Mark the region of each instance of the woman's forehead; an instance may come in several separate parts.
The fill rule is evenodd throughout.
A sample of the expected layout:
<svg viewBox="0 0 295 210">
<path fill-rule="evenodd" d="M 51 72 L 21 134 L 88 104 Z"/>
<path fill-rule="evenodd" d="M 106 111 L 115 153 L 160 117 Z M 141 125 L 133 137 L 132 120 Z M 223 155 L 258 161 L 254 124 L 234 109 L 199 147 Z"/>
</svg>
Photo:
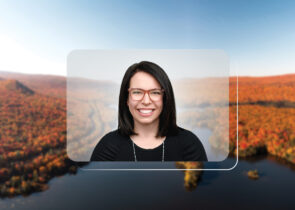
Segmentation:
<svg viewBox="0 0 295 210">
<path fill-rule="evenodd" d="M 135 88 L 148 89 L 161 88 L 161 87 L 158 81 L 151 75 L 145 72 L 137 72 L 131 77 L 130 84 L 130 88 Z"/>
</svg>

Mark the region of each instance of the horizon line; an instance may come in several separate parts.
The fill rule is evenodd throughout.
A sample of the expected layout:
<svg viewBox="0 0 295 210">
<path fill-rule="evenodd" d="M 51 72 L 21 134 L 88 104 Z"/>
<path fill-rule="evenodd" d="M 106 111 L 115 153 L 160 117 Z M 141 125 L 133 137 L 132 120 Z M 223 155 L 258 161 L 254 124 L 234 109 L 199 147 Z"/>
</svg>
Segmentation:
<svg viewBox="0 0 295 210">
<path fill-rule="evenodd" d="M 67 77 L 67 75 L 56 74 L 44 73 L 36 73 L 22 72 L 10 71 L 4 70 L 0 70 L 0 73 L 16 74 L 30 75 L 39 76 L 50 76 L 63 77 Z M 229 77 L 237 77 L 235 76 L 242 77 L 271 77 L 280 76 L 295 75 L 295 73 L 282 73 L 284 74 L 268 75 L 229 75 Z M 89 79 L 91 78 L 82 77 L 81 78 Z M 189 77 L 185 79 L 189 79 L 191 77 Z M 210 76 L 209 78 L 211 78 Z M 214 78 L 213 76 L 212 78 Z"/>
</svg>

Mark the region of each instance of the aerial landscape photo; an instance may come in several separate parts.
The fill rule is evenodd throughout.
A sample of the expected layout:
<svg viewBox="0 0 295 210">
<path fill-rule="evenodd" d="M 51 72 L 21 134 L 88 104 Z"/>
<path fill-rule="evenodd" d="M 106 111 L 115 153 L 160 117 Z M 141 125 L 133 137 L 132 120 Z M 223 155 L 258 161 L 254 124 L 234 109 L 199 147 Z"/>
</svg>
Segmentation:
<svg viewBox="0 0 295 210">
<path fill-rule="evenodd" d="M 165 0 L 158 1 L 130 0 L 123 1 L 111 0 L 86 1 L 76 0 L 4 1 L 0 2 L 0 201 L 0 209 L 195 209 L 294 209 L 295 168 L 295 30 L 293 26 L 295 21 L 295 2 L 290 0 L 221 0 L 187 0 L 183 1 Z M 102 136 L 118 127 L 118 95 L 122 78 L 126 69 L 119 57 L 98 60 L 97 63 L 114 66 L 114 71 L 92 68 L 94 77 L 86 76 L 86 69 L 80 69 L 76 75 L 69 74 L 68 57 L 74 50 L 107 52 L 110 56 L 113 50 L 120 50 L 122 58 L 126 58 L 127 50 L 178 51 L 201 50 L 207 51 L 218 50 L 225 52 L 228 58 L 228 75 L 224 75 L 218 67 L 214 75 L 203 77 L 204 70 L 177 66 L 174 74 L 164 65 L 175 91 L 178 124 L 194 133 L 200 138 L 208 157 L 208 162 L 181 161 L 171 162 L 109 162 L 89 161 L 92 151 Z M 155 63 L 182 63 L 181 57 L 161 60 L 155 56 Z M 216 66 L 217 60 L 207 60 L 208 65 Z M 192 60 L 199 62 L 203 60 L 191 56 Z"/>
<path fill-rule="evenodd" d="M 38 201 L 38 194 L 53 190 L 51 186 L 62 176 L 68 177 L 83 176 L 83 168 L 93 168 L 98 163 L 78 162 L 73 161 L 67 156 L 66 147 L 66 100 L 65 96 L 66 78 L 58 76 L 48 76 L 1 72 L 0 88 L 1 92 L 1 167 L 0 171 L 1 177 L 1 198 L 5 204 L 14 203 L 19 199 L 34 199 L 33 206 L 37 205 Z M 237 151 L 241 162 L 234 171 L 240 171 L 239 177 L 234 178 L 242 184 L 246 182 L 260 182 L 264 185 L 270 184 L 271 180 L 268 174 L 269 169 L 275 170 L 279 167 L 283 167 L 286 172 L 275 177 L 284 180 L 278 189 L 285 189 L 285 177 L 294 177 L 295 152 L 295 126 L 295 98 L 293 93 L 295 89 L 295 75 L 289 75 L 262 77 L 239 77 L 238 128 L 237 125 L 237 106 L 236 102 L 237 86 L 237 81 L 235 77 L 229 78 L 230 83 L 229 106 L 229 132 L 230 136 L 229 149 L 230 153 L 227 160 L 215 163 L 216 168 L 222 168 L 223 162 L 234 162 Z M 83 141 L 83 145 L 91 144 L 92 136 L 96 137 L 96 143 L 102 129 L 111 129 L 112 124 L 116 123 L 113 118 L 105 118 L 102 114 L 113 110 L 106 105 L 108 100 L 98 101 L 92 105 L 97 112 L 87 114 L 95 116 L 96 122 L 88 123 L 90 133 L 85 129 L 81 132 L 73 132 Z M 209 187 L 205 177 L 207 172 L 197 171 L 179 171 L 179 176 L 182 176 L 182 191 L 195 192 L 204 187 Z M 208 163 L 190 162 L 175 162 L 169 164 L 173 167 L 179 169 L 198 169 L 206 167 Z M 192 117 L 195 126 L 206 127 L 210 129 L 210 120 L 204 121 L 202 117 L 203 113 L 199 113 Z M 111 85 L 104 83 L 105 87 L 96 86 L 105 90 Z M 236 143 L 237 129 L 239 137 L 238 148 Z M 227 175 L 219 174 L 220 178 L 226 180 Z M 285 198 L 289 196 L 290 192 L 285 190 Z M 74 148 L 77 154 L 81 152 L 78 148 Z M 215 149 L 221 146 L 212 144 Z M 92 177 L 94 184 L 97 178 Z M 82 126 L 88 122 L 81 122 Z M 176 182 L 180 177 L 175 177 Z M 78 112 L 74 113 L 78 115 L 82 113 Z M 92 126 L 97 126 L 93 130 Z M 164 185 L 167 180 L 162 183 Z"/>
</svg>

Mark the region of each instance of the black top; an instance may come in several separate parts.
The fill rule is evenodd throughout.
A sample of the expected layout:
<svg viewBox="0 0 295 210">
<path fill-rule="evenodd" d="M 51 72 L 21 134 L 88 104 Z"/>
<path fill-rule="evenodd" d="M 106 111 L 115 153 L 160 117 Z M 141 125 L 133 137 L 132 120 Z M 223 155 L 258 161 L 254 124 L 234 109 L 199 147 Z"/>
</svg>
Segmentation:
<svg viewBox="0 0 295 210">
<path fill-rule="evenodd" d="M 164 161 L 207 161 L 207 157 L 203 146 L 198 137 L 191 132 L 182 128 L 179 128 L 178 135 L 174 136 L 167 136 L 164 142 Z M 93 152 L 91 157 L 91 161 L 135 161 L 132 140 L 128 137 L 123 136 L 119 134 L 118 129 L 105 135 L 96 146 Z M 135 152 L 137 161 L 162 161 L 163 149 L 163 144 L 153 149 L 145 149 L 138 146 L 134 143 Z"/>
</svg>

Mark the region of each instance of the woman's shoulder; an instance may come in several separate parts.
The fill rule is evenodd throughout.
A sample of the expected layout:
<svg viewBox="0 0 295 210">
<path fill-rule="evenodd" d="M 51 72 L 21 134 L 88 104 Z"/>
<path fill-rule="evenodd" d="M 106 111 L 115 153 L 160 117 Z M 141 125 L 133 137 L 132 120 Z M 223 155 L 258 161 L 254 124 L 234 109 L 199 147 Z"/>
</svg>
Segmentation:
<svg viewBox="0 0 295 210">
<path fill-rule="evenodd" d="M 198 137 L 192 132 L 181 127 L 178 127 L 178 132 L 177 136 L 181 137 L 187 140 L 196 140 L 200 141 Z"/>
<path fill-rule="evenodd" d="M 111 131 L 103 136 L 98 143 L 97 146 L 108 146 L 112 147 L 121 145 L 122 143 L 127 142 L 125 141 L 129 139 L 127 137 L 123 136 L 119 133 L 118 129 L 116 130 Z"/>
<path fill-rule="evenodd" d="M 202 161 L 206 161 L 207 159 L 206 153 L 202 143 L 198 137 L 192 132 L 183 128 L 179 127 L 178 128 L 178 134 L 177 136 L 182 148 L 184 157 L 184 160 L 189 161 L 199 160 Z"/>
<path fill-rule="evenodd" d="M 120 134 L 118 130 L 119 129 L 111 131 L 110 132 L 104 135 L 101 139 L 101 141 L 106 141 L 110 142 L 111 141 L 113 143 L 117 142 L 125 138 L 121 135 Z"/>
<path fill-rule="evenodd" d="M 118 130 L 114 130 L 104 135 L 96 145 L 92 154 L 91 160 L 113 160 L 116 156 L 119 151 L 122 144 L 122 143 L 126 142 L 126 138 L 119 134 Z"/>
</svg>

